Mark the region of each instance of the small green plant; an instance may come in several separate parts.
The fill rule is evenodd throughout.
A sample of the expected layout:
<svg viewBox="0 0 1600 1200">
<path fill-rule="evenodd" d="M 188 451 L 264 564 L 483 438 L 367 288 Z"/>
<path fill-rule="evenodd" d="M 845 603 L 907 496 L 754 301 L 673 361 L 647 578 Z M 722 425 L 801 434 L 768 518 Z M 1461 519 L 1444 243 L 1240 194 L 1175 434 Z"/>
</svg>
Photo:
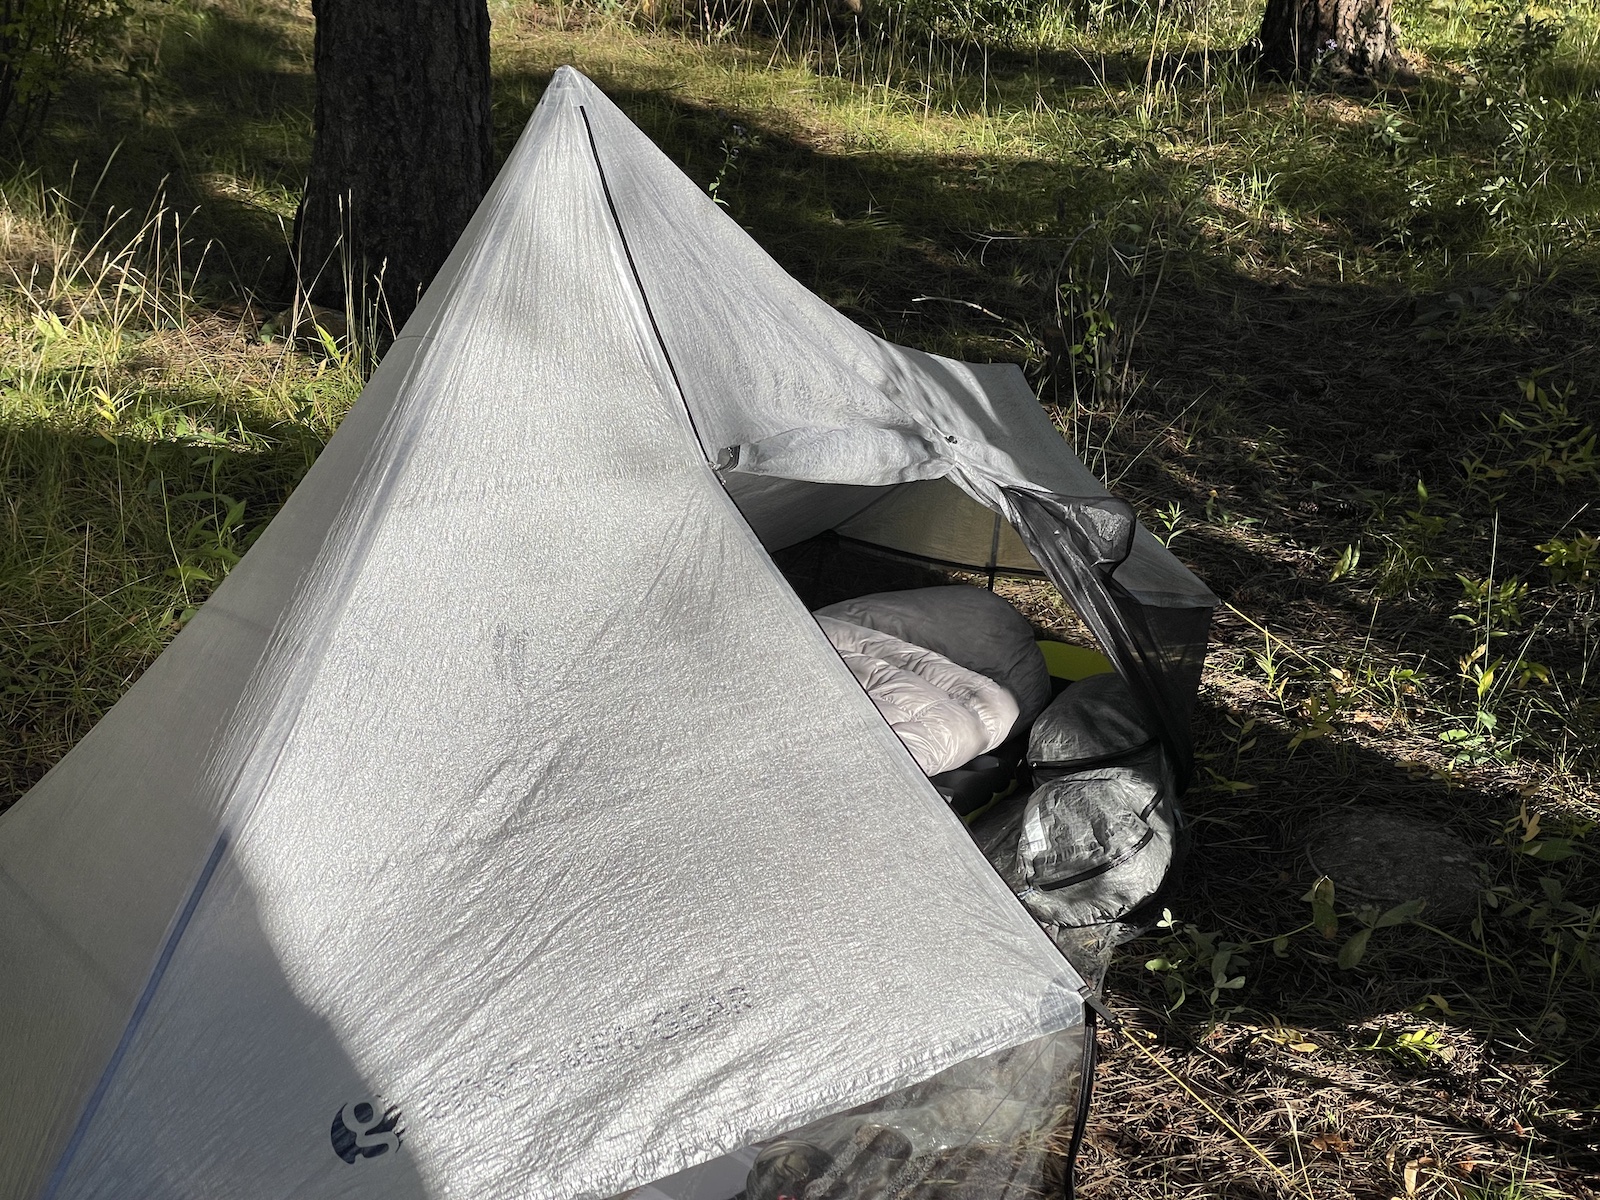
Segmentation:
<svg viewBox="0 0 1600 1200">
<path fill-rule="evenodd" d="M 1479 34 L 1477 45 L 1468 53 L 1467 62 L 1479 84 L 1493 95 L 1501 93 L 1527 94 L 1532 75 L 1551 60 L 1560 41 L 1564 22 L 1546 10 L 1537 13 L 1523 0 L 1488 0 L 1477 8 Z"/>
<path fill-rule="evenodd" d="M 1342 944 L 1337 955 L 1338 966 L 1344 970 L 1354 969 L 1364 958 L 1372 935 L 1376 930 L 1394 927 L 1411 921 L 1422 911 L 1422 901 L 1408 901 L 1384 911 L 1370 905 L 1360 907 L 1353 913 L 1340 914 L 1336 906 L 1336 888 L 1333 880 L 1322 875 L 1301 899 L 1313 909 L 1310 924 L 1289 934 L 1279 935 L 1274 944 L 1275 952 L 1285 953 L 1290 937 L 1306 929 L 1314 929 L 1326 940 L 1337 940 L 1343 920 L 1347 917 L 1355 919 L 1358 927 Z"/>
<path fill-rule="evenodd" d="M 1164 910 L 1157 927 L 1165 932 L 1159 942 L 1161 954 L 1148 960 L 1144 968 L 1159 975 L 1168 998 L 1168 1011 L 1176 1011 L 1193 995 L 1203 996 L 1214 1008 L 1224 992 L 1237 992 L 1245 986 L 1245 945 L 1224 939 L 1219 932 L 1205 930 L 1175 917 L 1170 910 Z"/>
<path fill-rule="evenodd" d="M 1454 1052 L 1437 1032 L 1424 1028 L 1418 1028 L 1397 1033 L 1387 1027 L 1377 1031 L 1373 1041 L 1363 1049 L 1384 1055 L 1401 1064 L 1414 1067 L 1426 1067 L 1441 1061 L 1447 1062 L 1454 1057 Z"/>
<path fill-rule="evenodd" d="M 1377 568 L 1377 586 L 1380 596 L 1404 597 L 1445 575 L 1438 562 L 1438 548 L 1443 536 L 1459 518 L 1459 513 L 1440 513 L 1432 507 L 1430 494 L 1424 482 L 1419 479 L 1415 487 L 1416 506 L 1407 510 L 1380 535 L 1385 545 L 1384 557 Z"/>
<path fill-rule="evenodd" d="M 1337 961 L 1340 969 L 1353 970 L 1365 957 L 1372 936 L 1377 930 L 1396 927 L 1412 921 L 1423 911 L 1424 903 L 1420 900 L 1410 900 L 1386 909 L 1380 909 L 1374 905 L 1363 905 L 1353 914 L 1359 927 L 1343 944 L 1338 953 Z"/>
<path fill-rule="evenodd" d="M 1386 110 L 1375 115 L 1369 122 L 1370 139 L 1381 148 L 1397 158 L 1401 157 L 1407 149 L 1417 143 L 1419 137 L 1409 132 L 1410 126 L 1399 114 L 1391 110 Z"/>
<path fill-rule="evenodd" d="M 1491 889 L 1485 896 L 1485 907 L 1491 911 L 1498 911 L 1504 918 L 1521 922 L 1529 935 L 1541 946 L 1552 972 L 1576 972 L 1586 983 L 1600 978 L 1600 907 L 1579 902 L 1571 896 L 1567 885 L 1550 874 L 1538 878 L 1539 891 L 1535 896 L 1521 895 L 1506 887 Z"/>
<path fill-rule="evenodd" d="M 1536 547 L 1545 557 L 1542 564 L 1550 569 L 1552 583 L 1584 589 L 1592 588 L 1600 578 L 1600 538 L 1581 531 L 1569 538 L 1554 537 Z"/>
<path fill-rule="evenodd" d="M 179 503 L 196 503 L 210 509 L 181 532 L 171 531 L 170 541 L 175 562 L 164 573 L 176 581 L 182 590 L 184 606 L 177 619 L 180 624 L 186 623 L 197 610 L 190 591 L 196 584 L 217 584 L 239 562 L 253 537 L 243 537 L 243 521 L 247 502 L 214 492 L 183 493 L 173 499 Z M 152 491 L 165 491 L 166 481 L 159 478 L 152 485 Z"/>
<path fill-rule="evenodd" d="M 1216 489 L 1212 489 L 1208 494 L 1204 509 L 1206 521 L 1225 529 L 1240 531 L 1248 530 L 1252 526 L 1258 526 L 1262 523 L 1259 517 L 1246 516 L 1229 509 L 1222 504 Z"/>
<path fill-rule="evenodd" d="M 721 142 L 723 158 L 717 173 L 707 188 L 707 193 L 714 202 L 723 208 L 728 208 L 728 200 L 723 191 L 730 185 L 736 175 L 743 152 L 760 144 L 759 135 L 752 136 L 743 124 L 735 122 L 729 125 L 729 133 Z"/>
<path fill-rule="evenodd" d="M 1543 817 L 1537 811 L 1531 811 L 1524 800 L 1517 816 L 1504 826 L 1505 841 L 1518 853 L 1545 862 L 1560 862 L 1572 857 L 1576 853 L 1579 839 L 1589 831 L 1589 827 L 1574 828 L 1571 836 L 1554 836 L 1543 828 Z M 1542 885 L 1549 894 L 1549 885 Z"/>
<path fill-rule="evenodd" d="M 1500 441 L 1511 454 L 1518 455 L 1512 465 L 1532 473 L 1537 478 L 1548 476 L 1560 487 L 1576 484 L 1600 486 L 1600 436 L 1593 423 L 1576 410 L 1576 385 L 1570 382 L 1565 388 L 1543 387 L 1535 376 L 1518 381 L 1524 402 L 1516 409 L 1502 412 L 1499 418 Z"/>
<path fill-rule="evenodd" d="M 1156 510 L 1156 521 L 1160 530 L 1155 532 L 1155 537 L 1164 545 L 1169 547 L 1187 530 L 1189 523 L 1181 503 L 1173 501 Z"/>
<path fill-rule="evenodd" d="M 1337 681 L 1332 681 L 1329 686 L 1314 691 L 1304 702 L 1302 714 L 1302 723 L 1290 738 L 1286 752 L 1291 755 L 1303 744 L 1330 736 L 1334 731 L 1333 719 L 1343 707 L 1337 695 Z"/>
<path fill-rule="evenodd" d="M 1346 546 L 1328 577 L 1330 582 L 1336 582 L 1355 571 L 1359 565 L 1361 556 L 1361 548 L 1359 543 Z"/>
<path fill-rule="evenodd" d="M 1530 586 L 1518 579 L 1505 580 L 1496 585 L 1492 579 L 1477 579 L 1459 572 L 1456 577 L 1462 588 L 1462 596 L 1456 607 L 1463 610 L 1451 616 L 1452 621 L 1483 627 L 1486 637 L 1499 638 L 1521 628 L 1524 620 L 1523 609 L 1529 598 Z"/>
<path fill-rule="evenodd" d="M 1109 282 L 1098 288 L 1092 288 L 1080 280 L 1068 278 L 1056 287 L 1057 321 L 1064 334 L 1074 396 L 1085 400 L 1106 398 L 1112 390 L 1112 380 L 1119 358 L 1119 337 L 1117 321 L 1110 311 Z"/>
<path fill-rule="evenodd" d="M 1464 717 L 1453 715 L 1447 719 L 1447 727 L 1439 733 L 1439 739 L 1451 757 L 1452 765 L 1460 767 L 1477 765 L 1494 757 L 1508 755 L 1512 746 L 1496 742 L 1495 734 L 1500 719 L 1491 707 L 1495 684 L 1503 660 L 1487 656 L 1488 642 L 1484 641 L 1460 660 L 1458 673 L 1466 686 L 1471 712 Z"/>
</svg>

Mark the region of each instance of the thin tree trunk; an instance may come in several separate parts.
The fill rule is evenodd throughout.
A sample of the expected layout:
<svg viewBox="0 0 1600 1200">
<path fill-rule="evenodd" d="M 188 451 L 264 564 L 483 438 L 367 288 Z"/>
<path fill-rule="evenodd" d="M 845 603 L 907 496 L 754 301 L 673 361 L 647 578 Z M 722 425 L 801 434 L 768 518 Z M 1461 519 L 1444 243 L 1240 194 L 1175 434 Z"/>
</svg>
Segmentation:
<svg viewBox="0 0 1600 1200">
<path fill-rule="evenodd" d="M 380 325 L 399 329 L 458 238 L 488 186 L 492 169 L 489 60 L 489 17 L 486 0 L 314 0 L 316 93 L 312 160 L 293 235 L 300 293 L 335 308 L 348 304 L 357 316 L 376 313 Z"/>
<path fill-rule="evenodd" d="M 1408 75 L 1409 69 L 1396 44 L 1396 32 L 1392 17 L 1392 0 L 1268 0 L 1259 37 L 1261 48 L 1258 64 L 1267 71 L 1288 78 L 1307 78 L 1319 66 L 1333 76 L 1387 77 Z"/>
</svg>

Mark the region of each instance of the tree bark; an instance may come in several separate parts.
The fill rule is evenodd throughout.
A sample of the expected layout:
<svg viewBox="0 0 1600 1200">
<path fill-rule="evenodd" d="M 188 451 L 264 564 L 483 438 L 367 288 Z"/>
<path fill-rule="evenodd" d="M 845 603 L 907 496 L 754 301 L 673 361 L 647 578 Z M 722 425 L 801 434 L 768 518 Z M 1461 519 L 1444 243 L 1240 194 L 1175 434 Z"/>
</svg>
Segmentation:
<svg viewBox="0 0 1600 1200">
<path fill-rule="evenodd" d="M 492 169 L 488 0 L 312 0 L 315 23 L 314 63 L 317 87 L 312 158 L 305 191 L 295 219 L 294 256 L 299 294 L 377 324 L 380 334 L 399 330 L 465 227 L 490 182 Z"/>
<path fill-rule="evenodd" d="M 1309 78 L 1318 66 L 1332 76 L 1375 78 L 1405 76 L 1410 69 L 1396 46 L 1396 32 L 1392 17 L 1392 0 L 1268 0 L 1259 36 L 1261 46 L 1258 64 L 1268 72 L 1288 78 Z"/>
</svg>

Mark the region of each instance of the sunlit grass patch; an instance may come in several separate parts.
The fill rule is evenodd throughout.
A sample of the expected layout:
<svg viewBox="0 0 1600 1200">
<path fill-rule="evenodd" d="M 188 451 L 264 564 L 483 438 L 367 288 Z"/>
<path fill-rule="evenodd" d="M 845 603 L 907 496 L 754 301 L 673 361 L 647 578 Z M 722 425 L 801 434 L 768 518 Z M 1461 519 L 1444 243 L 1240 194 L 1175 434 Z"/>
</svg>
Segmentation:
<svg viewBox="0 0 1600 1200">
<path fill-rule="evenodd" d="M 0 791 L 14 799 L 71 746 L 154 658 L 238 559 L 303 474 L 361 386 L 354 356 L 307 356 L 285 344 L 263 345 L 250 312 L 195 293 L 204 247 L 185 240 L 181 219 L 157 200 L 146 213 L 113 215 L 92 242 L 79 233 L 72 203 L 27 174 L 0 188 L 0 257 L 13 276 L 0 307 L 0 343 L 6 366 L 0 385 L 0 476 L 6 483 L 0 533 L 0 717 L 14 734 L 17 751 L 3 757 Z"/>
</svg>

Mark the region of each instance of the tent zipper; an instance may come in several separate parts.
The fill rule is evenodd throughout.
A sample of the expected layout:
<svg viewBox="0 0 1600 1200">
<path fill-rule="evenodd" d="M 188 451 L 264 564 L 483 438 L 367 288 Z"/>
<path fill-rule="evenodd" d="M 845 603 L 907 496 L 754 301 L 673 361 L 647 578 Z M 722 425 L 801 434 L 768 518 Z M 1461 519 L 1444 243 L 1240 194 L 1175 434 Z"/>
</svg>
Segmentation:
<svg viewBox="0 0 1600 1200">
<path fill-rule="evenodd" d="M 1030 885 L 1041 891 L 1056 891 L 1097 877 L 1129 861 L 1150 843 L 1154 836 L 1154 829 L 1147 827 L 1141 837 L 1122 854 L 1094 867 L 1065 878 L 1048 883 L 1037 883 L 1030 881 Z"/>
<path fill-rule="evenodd" d="M 1115 765 L 1145 752 L 1159 745 L 1161 739 L 1157 735 L 1135 746 L 1119 751 L 1090 758 L 1069 760 L 1029 760 L 1028 765 L 1031 771 L 1045 770 L 1071 772 L 1091 769 L 1102 766 Z"/>
<path fill-rule="evenodd" d="M 656 342 L 660 349 L 673 383 L 677 391 L 691 433 L 700 449 L 703 458 L 715 468 L 715 461 L 709 453 L 697 425 L 680 377 L 653 310 L 618 211 L 600 156 L 594 132 L 586 107 L 578 104 L 578 110 L 584 123 L 592 156 L 611 217 Z"/>
<path fill-rule="evenodd" d="M 1097 1016 L 1113 1028 L 1121 1028 L 1094 990 L 1086 984 L 1079 991 L 1084 1003 L 1084 1046 L 1080 1056 L 1080 1083 L 1073 1128 L 1068 1147 L 1063 1183 L 1063 1200 L 1076 1200 L 1076 1168 L 1085 1133 L 1093 1096 L 1097 1055 L 1096 1030 Z"/>
</svg>

